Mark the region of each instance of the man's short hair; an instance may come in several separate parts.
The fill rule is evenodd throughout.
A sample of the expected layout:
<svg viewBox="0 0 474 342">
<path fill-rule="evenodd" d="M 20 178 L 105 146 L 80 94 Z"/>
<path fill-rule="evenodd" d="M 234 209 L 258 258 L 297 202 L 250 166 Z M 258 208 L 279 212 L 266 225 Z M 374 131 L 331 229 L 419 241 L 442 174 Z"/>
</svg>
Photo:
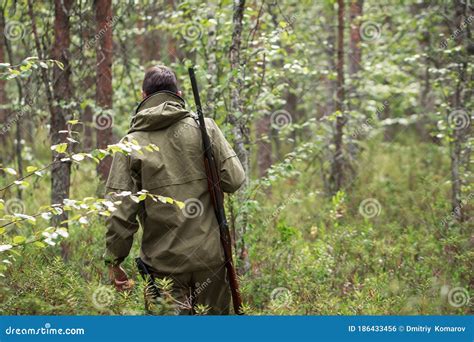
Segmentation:
<svg viewBox="0 0 474 342">
<path fill-rule="evenodd" d="M 174 93 L 178 93 L 178 89 L 176 76 L 173 71 L 169 68 L 163 65 L 159 65 L 150 68 L 146 71 L 142 87 L 143 92 L 148 96 L 160 91 L 166 90 Z"/>
</svg>

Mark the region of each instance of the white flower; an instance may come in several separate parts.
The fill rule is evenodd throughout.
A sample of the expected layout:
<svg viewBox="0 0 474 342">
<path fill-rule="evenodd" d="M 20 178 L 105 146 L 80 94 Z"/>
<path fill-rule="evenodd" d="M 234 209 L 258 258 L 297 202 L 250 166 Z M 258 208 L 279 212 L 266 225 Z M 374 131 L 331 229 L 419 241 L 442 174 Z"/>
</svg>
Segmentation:
<svg viewBox="0 0 474 342">
<path fill-rule="evenodd" d="M 5 244 L 7 245 L 0 245 L 0 252 L 3 252 L 8 250 L 12 248 L 13 246 L 9 244 Z"/>
<path fill-rule="evenodd" d="M 44 242 L 48 244 L 48 245 L 55 246 L 56 243 L 54 241 L 49 238 L 45 239 Z"/>
<path fill-rule="evenodd" d="M 56 230 L 56 233 L 65 238 L 66 238 L 70 235 L 69 234 L 67 230 L 63 228 L 60 228 Z"/>
</svg>

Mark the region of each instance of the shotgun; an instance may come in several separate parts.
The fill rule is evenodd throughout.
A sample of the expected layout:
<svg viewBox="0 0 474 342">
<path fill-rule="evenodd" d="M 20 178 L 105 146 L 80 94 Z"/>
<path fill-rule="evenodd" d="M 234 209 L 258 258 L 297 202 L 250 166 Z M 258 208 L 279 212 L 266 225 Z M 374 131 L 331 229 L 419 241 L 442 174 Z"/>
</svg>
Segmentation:
<svg viewBox="0 0 474 342">
<path fill-rule="evenodd" d="M 243 315 L 242 306 L 242 301 L 237 276 L 233 262 L 231 242 L 229 229 L 225 213 L 224 204 L 224 196 L 221 187 L 221 183 L 219 171 L 213 153 L 209 137 L 207 133 L 197 84 L 195 76 L 194 70 L 192 67 L 188 69 L 198 116 L 198 120 L 202 137 L 204 153 L 204 162 L 208 185 L 208 189 L 210 194 L 219 227 L 221 243 L 224 251 L 225 265 L 227 271 L 234 309 L 235 313 L 239 315 Z"/>
</svg>

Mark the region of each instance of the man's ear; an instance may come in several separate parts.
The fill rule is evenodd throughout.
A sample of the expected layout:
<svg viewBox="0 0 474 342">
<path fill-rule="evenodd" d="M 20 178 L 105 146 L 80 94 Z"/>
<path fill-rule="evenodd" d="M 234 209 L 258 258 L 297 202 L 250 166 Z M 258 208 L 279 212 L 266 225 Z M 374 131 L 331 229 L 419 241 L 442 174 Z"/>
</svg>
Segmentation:
<svg viewBox="0 0 474 342">
<path fill-rule="evenodd" d="M 183 91 L 179 90 L 177 91 L 177 95 L 181 97 L 182 96 L 182 92 Z"/>
<path fill-rule="evenodd" d="M 142 99 L 144 99 L 148 96 L 147 95 L 143 90 L 142 92 Z"/>
</svg>

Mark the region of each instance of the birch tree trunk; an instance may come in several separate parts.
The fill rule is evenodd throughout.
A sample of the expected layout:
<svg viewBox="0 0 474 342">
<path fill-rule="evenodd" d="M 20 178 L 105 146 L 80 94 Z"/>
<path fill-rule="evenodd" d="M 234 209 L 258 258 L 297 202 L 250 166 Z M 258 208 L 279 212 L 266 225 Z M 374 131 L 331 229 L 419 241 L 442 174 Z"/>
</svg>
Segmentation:
<svg viewBox="0 0 474 342">
<path fill-rule="evenodd" d="M 471 127 L 463 124 L 468 122 L 469 112 L 462 107 L 462 95 L 464 88 L 464 83 L 466 76 L 467 62 L 463 60 L 458 65 L 459 76 L 456 80 L 455 92 L 451 97 L 451 110 L 448 116 L 448 122 L 452 130 L 452 134 L 450 144 L 451 172 L 451 201 L 452 211 L 457 220 L 462 222 L 464 219 L 463 206 L 461 201 L 462 195 L 462 188 L 461 165 L 464 138 L 465 132 Z M 453 21 L 455 27 L 459 27 L 465 17 L 465 5 L 462 0 L 455 0 L 455 8 Z M 463 42 L 463 35 L 461 34 L 455 38 L 456 45 L 462 46 Z M 463 56 L 467 60 L 469 56 Z"/>
<path fill-rule="evenodd" d="M 2 146 L 6 146 L 8 142 L 8 138 L 9 134 L 6 125 L 8 117 L 8 110 L 0 107 L 0 142 Z M 0 79 L 0 106 L 8 105 L 8 100 L 6 90 L 6 80 Z M 2 42 L 0 45 L 0 63 L 6 62 L 6 52 L 4 46 L 7 45 Z M 0 10 L 3 12 L 0 15 L 0 32 L 4 32 L 5 26 L 3 11 L 4 11 L 3 6 Z M 5 165 L 6 158 L 3 153 L 0 157 L 0 164 Z M 3 38 L 7 44 L 7 38 L 5 34 L 1 39 Z"/>
<path fill-rule="evenodd" d="M 22 146 L 21 142 L 22 136 L 22 129 L 21 120 L 16 120 L 16 127 L 15 138 L 16 142 L 14 144 L 15 153 L 15 157 L 17 164 L 18 173 L 18 177 L 23 177 L 23 169 Z M 8 60 L 11 65 L 15 64 L 14 60 L 13 53 L 10 42 L 7 36 L 8 35 L 4 35 L 4 46 L 8 56 Z M 15 78 L 15 82 L 17 86 L 18 92 L 18 107 L 21 107 L 23 103 L 23 89 L 21 81 L 17 78 Z M 2 7 L 0 16 L 2 31 L 3 33 L 5 22 L 5 9 Z M 17 195 L 20 200 L 22 197 L 22 190 L 19 186 L 17 189 Z M 12 124 L 8 126 L 8 130 L 14 124 Z M 2 162 L 8 162 L 8 160 L 2 160 Z M 8 142 L 6 138 L 5 143 L 9 143 Z M 9 137 L 5 134 L 5 138 Z M 8 117 L 4 118 L 8 120 Z M 7 134 L 9 133 L 7 132 L 4 133 Z M 5 113 L 8 114 L 8 112 Z"/>
<path fill-rule="evenodd" d="M 336 120 L 336 127 L 334 137 L 335 150 L 333 159 L 331 177 L 330 177 L 332 189 L 332 193 L 335 193 L 341 189 L 344 177 L 343 174 L 343 130 L 345 123 L 343 111 L 343 105 L 345 96 L 344 87 L 344 0 L 338 0 L 338 24 L 337 47 L 337 91 L 336 110 L 338 113 Z"/>
<path fill-rule="evenodd" d="M 216 91 L 215 91 L 218 81 L 218 77 L 217 52 L 217 44 L 216 40 L 217 32 L 217 26 L 215 13 L 216 11 L 215 4 L 210 3 L 208 6 L 208 12 L 207 17 L 209 21 L 207 44 L 206 51 L 207 49 L 207 70 L 209 86 L 207 93 L 207 97 L 206 106 L 207 104 L 206 112 L 216 120 L 215 100 L 216 102 Z"/>
<path fill-rule="evenodd" d="M 248 139 L 248 129 L 241 119 L 243 114 L 242 102 L 240 96 L 243 85 L 243 81 L 241 77 L 240 58 L 241 42 L 243 26 L 243 16 L 245 5 L 245 0 L 234 0 L 233 15 L 233 24 L 232 43 L 230 49 L 230 64 L 231 68 L 230 87 L 230 112 L 228 116 L 228 120 L 232 127 L 234 147 L 246 173 L 246 178 L 244 184 L 238 194 L 240 200 L 245 202 L 245 192 L 248 187 L 249 181 L 249 152 L 246 147 L 246 143 Z M 244 236 L 247 230 L 248 220 L 247 215 L 244 209 L 237 224 L 237 245 L 239 249 L 237 252 L 241 263 L 239 266 L 239 272 L 244 273 L 248 271 L 250 267 L 247 248 L 244 240 Z"/>
</svg>

